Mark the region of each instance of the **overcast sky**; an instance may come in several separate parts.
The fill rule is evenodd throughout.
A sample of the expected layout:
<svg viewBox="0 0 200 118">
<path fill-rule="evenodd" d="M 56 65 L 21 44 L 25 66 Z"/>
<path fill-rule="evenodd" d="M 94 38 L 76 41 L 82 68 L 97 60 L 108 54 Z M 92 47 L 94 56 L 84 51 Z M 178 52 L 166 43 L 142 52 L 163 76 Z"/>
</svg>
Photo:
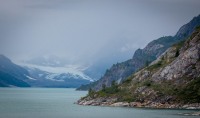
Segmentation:
<svg viewBox="0 0 200 118">
<path fill-rule="evenodd" d="M 0 53 L 1 53 L 16 61 L 23 60 L 29 60 L 29 59 L 45 55 L 54 55 L 63 58 L 69 63 L 88 64 L 95 64 L 104 62 L 105 66 L 131 58 L 137 48 L 143 48 L 147 43 L 162 36 L 174 35 L 181 26 L 189 21 L 200 13 L 200 0 L 112 0 L 43 0 L 0 0 Z"/>
</svg>

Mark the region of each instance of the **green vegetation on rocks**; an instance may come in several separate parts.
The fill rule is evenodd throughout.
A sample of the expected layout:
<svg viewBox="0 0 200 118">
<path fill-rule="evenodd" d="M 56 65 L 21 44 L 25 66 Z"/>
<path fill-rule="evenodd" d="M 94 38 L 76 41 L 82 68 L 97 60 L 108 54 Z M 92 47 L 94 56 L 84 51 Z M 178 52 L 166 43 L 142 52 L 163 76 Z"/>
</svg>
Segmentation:
<svg viewBox="0 0 200 118">
<path fill-rule="evenodd" d="M 182 107 L 186 104 L 191 104 L 195 107 L 200 107 L 200 76 L 200 44 L 200 30 L 197 29 L 186 41 L 178 43 L 172 46 L 156 60 L 147 66 L 143 68 L 139 71 L 133 74 L 126 79 L 118 85 L 113 81 L 110 87 L 104 86 L 102 90 L 89 92 L 88 97 L 92 98 L 94 101 L 99 98 L 101 98 L 105 101 L 112 101 L 106 104 L 112 104 L 118 102 L 129 103 L 129 105 L 138 106 L 143 105 L 143 106 L 167 108 L 169 107 L 178 108 Z M 98 102 L 94 104 L 101 104 L 104 102 Z"/>
</svg>

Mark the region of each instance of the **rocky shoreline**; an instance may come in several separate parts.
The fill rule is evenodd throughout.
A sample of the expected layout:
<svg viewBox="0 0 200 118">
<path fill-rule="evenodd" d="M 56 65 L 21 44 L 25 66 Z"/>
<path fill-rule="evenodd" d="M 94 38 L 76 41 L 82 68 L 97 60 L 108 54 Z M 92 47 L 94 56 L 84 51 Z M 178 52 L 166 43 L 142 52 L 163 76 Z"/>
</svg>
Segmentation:
<svg viewBox="0 0 200 118">
<path fill-rule="evenodd" d="M 122 107 L 139 108 L 148 108 L 165 109 L 185 109 L 196 110 L 200 110 L 200 104 L 200 103 L 186 104 L 171 104 L 165 103 L 153 102 L 149 101 L 141 103 L 139 102 L 129 102 L 131 103 L 125 102 L 117 102 L 117 99 L 115 98 L 97 98 L 93 99 L 86 97 L 88 98 L 78 100 L 75 104 L 87 106 L 103 106 L 118 107 Z M 200 111 L 199 112 L 195 112 L 187 113 L 180 114 L 180 115 L 191 116 L 200 116 Z"/>
<path fill-rule="evenodd" d="M 103 106 L 120 107 L 129 107 L 146 108 L 150 108 L 167 109 L 194 109 L 192 110 L 196 109 L 200 109 L 200 103 L 184 104 L 177 103 L 177 104 L 164 103 L 148 101 L 145 101 L 141 103 L 142 102 L 117 102 L 117 99 L 115 98 L 97 98 L 93 99 L 89 97 L 86 98 L 82 99 L 81 99 L 76 102 L 76 104 L 80 105 L 91 106 Z M 200 115 L 200 112 L 198 112 L 194 114 L 198 115 L 196 114 Z"/>
</svg>

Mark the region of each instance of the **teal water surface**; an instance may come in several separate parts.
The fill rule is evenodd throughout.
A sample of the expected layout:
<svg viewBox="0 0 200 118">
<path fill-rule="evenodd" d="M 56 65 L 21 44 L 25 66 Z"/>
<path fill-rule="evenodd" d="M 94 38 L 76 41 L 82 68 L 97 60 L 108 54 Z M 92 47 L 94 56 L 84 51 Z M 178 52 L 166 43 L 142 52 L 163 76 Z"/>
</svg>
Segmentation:
<svg viewBox="0 0 200 118">
<path fill-rule="evenodd" d="M 87 94 L 87 92 L 83 91 L 75 91 L 75 89 L 48 88 L 0 88 L 0 118 L 200 118 L 197 116 L 188 116 L 178 115 L 179 113 L 183 113 L 194 112 L 190 110 L 166 110 L 150 109 L 132 108 L 116 107 L 111 107 L 89 106 L 82 106 L 74 104 L 79 98 Z"/>
</svg>

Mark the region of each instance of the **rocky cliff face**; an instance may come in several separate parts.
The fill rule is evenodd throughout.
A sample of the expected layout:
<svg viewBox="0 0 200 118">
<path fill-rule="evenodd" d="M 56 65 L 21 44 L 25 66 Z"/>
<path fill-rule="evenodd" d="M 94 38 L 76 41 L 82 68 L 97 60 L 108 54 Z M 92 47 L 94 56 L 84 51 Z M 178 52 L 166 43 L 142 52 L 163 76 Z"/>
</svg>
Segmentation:
<svg viewBox="0 0 200 118">
<path fill-rule="evenodd" d="M 105 74 L 98 82 L 93 88 L 94 90 L 98 90 L 102 89 L 102 85 L 104 84 L 108 87 L 111 86 L 112 81 L 117 81 L 115 82 L 120 83 L 133 73 L 139 69 L 145 66 L 145 64 L 147 64 L 153 61 L 154 60 L 161 54 L 170 46 L 175 42 L 174 38 L 170 36 L 166 36 L 168 37 L 162 37 L 148 44 L 144 49 L 137 49 L 132 59 L 126 61 L 121 63 L 115 64 L 108 70 L 107 70 Z"/>
<path fill-rule="evenodd" d="M 142 68 L 150 63 L 156 59 L 171 46 L 176 43 L 186 39 L 190 34 L 194 31 L 195 27 L 200 25 L 200 15 L 196 17 L 195 17 L 188 23 L 181 27 L 175 36 L 170 36 L 162 37 L 151 42 L 143 49 L 140 49 L 136 50 L 134 54 L 132 59 L 126 61 L 121 63 L 115 64 L 109 69 L 105 72 L 104 76 L 97 81 L 97 82 L 86 85 L 81 86 L 78 90 L 87 90 L 90 88 L 97 91 L 102 89 L 102 86 L 105 85 L 106 87 L 110 87 L 112 82 L 112 81 L 116 81 L 117 83 L 121 83 L 129 76 L 135 72 L 139 69 Z"/>
<path fill-rule="evenodd" d="M 125 81 L 118 85 L 113 84 L 111 87 L 105 88 L 98 92 L 90 91 L 88 95 L 84 98 L 78 101 L 78 104 L 85 105 L 100 105 L 119 106 L 142 107 L 167 108 L 188 108 L 193 109 L 195 108 L 200 109 L 200 48 L 200 27 L 185 41 L 179 42 L 168 49 L 162 54 L 153 62 L 148 66 L 137 72 L 131 76 Z"/>
</svg>

